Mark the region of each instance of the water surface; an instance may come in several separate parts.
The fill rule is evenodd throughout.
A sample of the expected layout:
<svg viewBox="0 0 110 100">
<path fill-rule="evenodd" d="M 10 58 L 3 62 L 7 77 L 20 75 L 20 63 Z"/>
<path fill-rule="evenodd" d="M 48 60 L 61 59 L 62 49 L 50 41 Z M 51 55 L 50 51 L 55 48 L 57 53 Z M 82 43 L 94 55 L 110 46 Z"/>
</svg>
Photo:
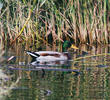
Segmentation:
<svg viewBox="0 0 110 100">
<path fill-rule="evenodd" d="M 88 47 L 84 45 L 79 47 L 80 49 L 76 51 L 71 49 L 70 54 L 71 52 L 72 59 L 63 63 L 54 62 L 48 63 L 41 65 L 38 64 L 34 66 L 30 64 L 31 60 L 31 56 L 30 58 L 24 51 L 24 47 L 22 46 L 17 46 L 17 48 L 5 48 L 1 47 L 0 52 L 0 89 L 1 87 L 0 96 L 0 100 L 78 100 L 105 100 L 105 99 L 109 100 L 110 98 L 110 52 L 109 54 L 110 47 L 108 46 L 98 46 L 97 48 L 93 46 L 94 47 Z M 13 56 L 17 57 L 13 59 L 7 63 L 7 59 L 12 56 Z M 45 47 L 47 48 L 42 50 L 52 50 L 51 48 L 47 47 Z M 89 53 L 87 54 L 81 51 L 86 51 Z M 35 49 L 36 48 L 32 49 L 34 51 Z"/>
</svg>

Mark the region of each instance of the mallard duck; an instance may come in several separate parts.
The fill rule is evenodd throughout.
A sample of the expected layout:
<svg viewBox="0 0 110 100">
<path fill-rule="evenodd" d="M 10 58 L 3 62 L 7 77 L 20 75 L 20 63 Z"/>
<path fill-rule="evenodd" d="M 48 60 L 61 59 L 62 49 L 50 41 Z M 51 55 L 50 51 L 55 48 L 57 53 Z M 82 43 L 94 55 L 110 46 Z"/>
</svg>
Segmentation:
<svg viewBox="0 0 110 100">
<path fill-rule="evenodd" d="M 32 61 L 42 62 L 46 62 L 59 61 L 64 61 L 70 59 L 69 53 L 67 52 L 66 52 L 68 48 L 72 47 L 73 48 L 77 49 L 77 47 L 72 45 L 71 47 L 71 43 L 69 41 L 65 41 L 63 45 L 63 51 L 65 52 L 48 51 L 41 51 L 37 52 L 27 51 L 25 52 L 32 57 Z"/>
</svg>

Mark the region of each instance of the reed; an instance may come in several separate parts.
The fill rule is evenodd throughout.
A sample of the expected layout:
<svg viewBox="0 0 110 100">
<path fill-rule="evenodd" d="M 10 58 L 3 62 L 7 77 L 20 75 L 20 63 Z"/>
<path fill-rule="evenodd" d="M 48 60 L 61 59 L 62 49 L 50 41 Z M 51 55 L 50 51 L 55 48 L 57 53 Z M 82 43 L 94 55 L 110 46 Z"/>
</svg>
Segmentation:
<svg viewBox="0 0 110 100">
<path fill-rule="evenodd" d="M 98 44 L 106 43 L 110 43 L 110 35 L 109 37 L 110 31 L 110 23 L 109 25 L 110 19 L 109 21 L 110 16 L 109 15 L 110 9 L 109 4 L 110 6 L 110 0 L 94 0 L 96 1 L 88 0 L 39 0 L 1 0 L 1 4 L 3 4 L 2 10 L 1 8 L 0 11 L 0 31 L 2 39 L 3 40 L 7 43 L 11 44 L 16 42 L 20 43 L 29 41 L 34 44 L 36 43 L 43 42 L 52 43 L 57 44 L 57 42 L 62 42 L 66 40 L 69 40 L 77 44 L 78 43 L 93 44 L 100 43 Z"/>
</svg>

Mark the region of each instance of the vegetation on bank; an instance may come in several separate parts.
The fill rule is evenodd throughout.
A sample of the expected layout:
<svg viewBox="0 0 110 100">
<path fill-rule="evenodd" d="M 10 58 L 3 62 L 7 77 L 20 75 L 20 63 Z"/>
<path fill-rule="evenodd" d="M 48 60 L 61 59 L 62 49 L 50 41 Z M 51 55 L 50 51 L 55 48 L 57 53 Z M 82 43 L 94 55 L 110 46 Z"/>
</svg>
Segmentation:
<svg viewBox="0 0 110 100">
<path fill-rule="evenodd" d="M 99 43 L 99 44 L 104 43 L 110 43 L 110 0 L 0 0 L 1 1 L 0 18 L 0 31 L 1 35 L 0 36 L 1 40 L 5 41 L 5 43 L 9 43 L 11 44 L 17 41 L 18 42 L 24 43 L 29 42 L 35 44 L 33 43 L 46 42 L 48 43 L 55 42 L 53 43 L 62 42 L 66 40 L 69 40 L 75 43 L 84 43 L 88 44 Z"/>
</svg>

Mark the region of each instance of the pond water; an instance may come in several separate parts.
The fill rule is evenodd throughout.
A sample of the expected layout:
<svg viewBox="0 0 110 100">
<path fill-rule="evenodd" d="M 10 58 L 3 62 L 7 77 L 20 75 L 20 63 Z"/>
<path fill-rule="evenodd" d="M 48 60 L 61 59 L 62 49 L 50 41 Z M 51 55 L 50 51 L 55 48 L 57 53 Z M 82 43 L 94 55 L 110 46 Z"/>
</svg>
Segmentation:
<svg viewBox="0 0 110 100">
<path fill-rule="evenodd" d="M 110 52 L 110 47 L 108 46 L 103 46 L 93 47 L 95 46 L 88 47 L 84 45 L 83 45 L 79 47 L 80 49 L 75 51 L 74 49 L 70 51 L 72 59 L 68 61 L 62 63 L 58 62 L 53 62 L 49 63 L 32 65 L 31 61 L 31 57 L 24 52 L 24 48 L 25 47 L 17 45 L 16 47 L 10 48 L 1 47 L 0 52 L 0 100 L 106 100 L 104 99 L 109 100 L 110 98 Z M 45 50 L 52 50 L 52 49 L 48 47 L 47 46 Z M 11 56 L 13 59 L 9 61 L 7 61 Z M 83 52 L 83 51 L 87 51 L 88 53 Z M 35 48 L 31 49 L 35 51 Z"/>
</svg>

